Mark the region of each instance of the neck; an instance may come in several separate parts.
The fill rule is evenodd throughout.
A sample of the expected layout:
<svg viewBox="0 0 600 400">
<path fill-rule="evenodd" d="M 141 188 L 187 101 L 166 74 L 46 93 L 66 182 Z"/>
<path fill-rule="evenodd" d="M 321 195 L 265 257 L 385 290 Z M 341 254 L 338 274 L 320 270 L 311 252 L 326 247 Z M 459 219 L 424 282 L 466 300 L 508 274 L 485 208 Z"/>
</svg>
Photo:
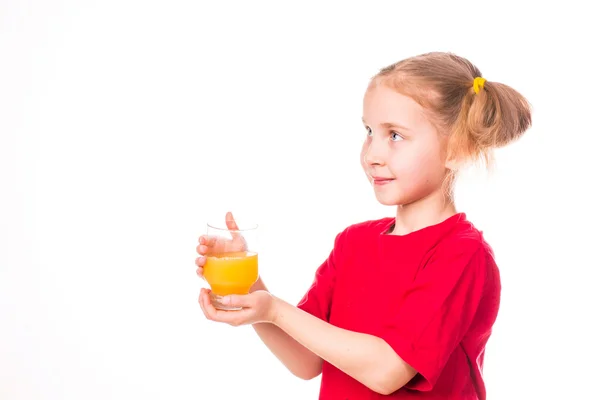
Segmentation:
<svg viewBox="0 0 600 400">
<path fill-rule="evenodd" d="M 432 193 L 427 196 L 412 203 L 404 205 L 399 205 L 397 209 L 395 225 L 391 234 L 396 235 L 404 235 L 441 222 L 457 213 L 453 199 L 446 196 L 441 189 Z"/>
</svg>

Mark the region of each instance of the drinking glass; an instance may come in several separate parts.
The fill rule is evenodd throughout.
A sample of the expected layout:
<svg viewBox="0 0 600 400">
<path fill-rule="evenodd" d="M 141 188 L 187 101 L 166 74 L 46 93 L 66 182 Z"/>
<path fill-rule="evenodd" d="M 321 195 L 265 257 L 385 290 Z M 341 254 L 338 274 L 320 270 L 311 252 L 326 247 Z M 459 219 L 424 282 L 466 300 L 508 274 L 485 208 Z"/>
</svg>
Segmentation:
<svg viewBox="0 0 600 400">
<path fill-rule="evenodd" d="M 211 289 L 211 302 L 215 308 L 223 310 L 239 310 L 240 308 L 225 306 L 222 302 L 223 296 L 235 294 L 240 295 L 248 294 L 251 287 L 259 278 L 258 265 L 258 253 L 257 244 L 258 228 L 257 224 L 247 225 L 238 225 L 238 229 L 234 230 L 229 229 L 225 224 L 222 225 L 207 223 L 208 249 L 204 266 L 204 276 Z"/>
</svg>

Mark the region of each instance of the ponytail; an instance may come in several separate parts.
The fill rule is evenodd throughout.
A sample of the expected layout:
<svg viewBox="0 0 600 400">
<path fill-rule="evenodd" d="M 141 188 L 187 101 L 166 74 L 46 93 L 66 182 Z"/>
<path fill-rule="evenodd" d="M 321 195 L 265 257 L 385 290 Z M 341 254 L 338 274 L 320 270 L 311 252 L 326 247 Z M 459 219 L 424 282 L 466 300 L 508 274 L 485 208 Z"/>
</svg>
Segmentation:
<svg viewBox="0 0 600 400">
<path fill-rule="evenodd" d="M 473 87 L 468 89 L 463 99 L 458 117 L 451 133 L 449 148 L 449 154 L 454 158 L 459 160 L 484 158 L 486 162 L 490 161 L 491 150 L 495 148 L 501 148 L 520 138 L 531 125 L 531 107 L 525 98 L 517 91 L 506 85 L 495 82 L 484 81 L 480 78 L 475 78 Z"/>
</svg>

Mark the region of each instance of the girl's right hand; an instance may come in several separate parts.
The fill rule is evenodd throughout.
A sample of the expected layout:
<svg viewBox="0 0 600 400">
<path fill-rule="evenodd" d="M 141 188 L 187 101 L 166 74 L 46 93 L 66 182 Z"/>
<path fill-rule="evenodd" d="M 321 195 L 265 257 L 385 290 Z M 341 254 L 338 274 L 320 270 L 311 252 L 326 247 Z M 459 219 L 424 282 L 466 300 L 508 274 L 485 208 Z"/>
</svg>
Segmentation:
<svg viewBox="0 0 600 400">
<path fill-rule="evenodd" d="M 203 267 L 206 261 L 207 254 L 216 254 L 225 252 L 246 251 L 247 249 L 247 244 L 245 240 L 239 232 L 234 232 L 239 230 L 231 212 L 226 213 L 226 226 L 231 232 L 232 239 L 221 237 L 202 235 L 199 239 L 199 244 L 196 249 L 199 256 L 195 261 L 197 268 L 196 272 L 198 276 L 204 279 L 203 272 Z"/>
</svg>

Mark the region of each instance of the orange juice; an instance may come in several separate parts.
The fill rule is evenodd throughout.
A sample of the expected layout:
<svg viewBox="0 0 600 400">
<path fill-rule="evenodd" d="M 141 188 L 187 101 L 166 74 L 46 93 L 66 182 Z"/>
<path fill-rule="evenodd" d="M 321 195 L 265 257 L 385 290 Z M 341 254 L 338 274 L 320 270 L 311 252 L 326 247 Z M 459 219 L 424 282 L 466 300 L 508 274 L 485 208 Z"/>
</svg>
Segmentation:
<svg viewBox="0 0 600 400">
<path fill-rule="evenodd" d="M 211 255 L 207 256 L 204 268 L 204 277 L 211 287 L 212 292 L 217 295 L 222 296 L 233 294 L 248 294 L 251 287 L 258 279 L 258 253 L 242 251 L 243 252 L 235 252 Z"/>
</svg>

